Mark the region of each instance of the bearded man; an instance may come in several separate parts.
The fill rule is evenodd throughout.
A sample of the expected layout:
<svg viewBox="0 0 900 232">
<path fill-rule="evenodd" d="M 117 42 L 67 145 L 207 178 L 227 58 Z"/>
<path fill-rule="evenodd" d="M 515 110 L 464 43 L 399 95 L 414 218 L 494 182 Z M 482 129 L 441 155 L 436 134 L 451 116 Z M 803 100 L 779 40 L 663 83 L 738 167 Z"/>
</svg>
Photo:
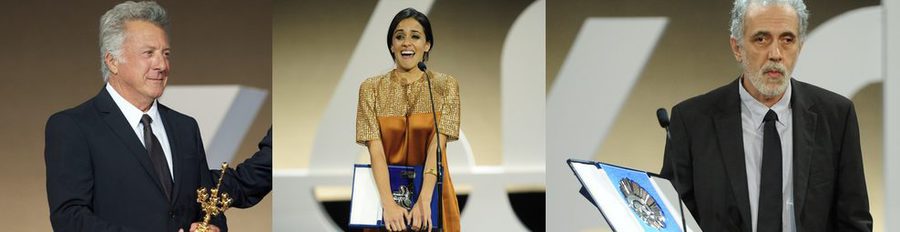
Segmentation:
<svg viewBox="0 0 900 232">
<path fill-rule="evenodd" d="M 860 144 L 857 118 L 853 104 L 848 98 L 790 77 L 805 38 L 809 14 L 802 0 L 736 0 L 732 11 L 730 43 L 733 55 L 742 68 L 742 74 L 733 82 L 704 94 L 684 101 L 673 107 L 670 128 L 671 141 L 667 141 L 662 175 L 672 180 L 682 199 L 704 231 L 872 231 L 872 219 L 869 209 Z"/>
</svg>

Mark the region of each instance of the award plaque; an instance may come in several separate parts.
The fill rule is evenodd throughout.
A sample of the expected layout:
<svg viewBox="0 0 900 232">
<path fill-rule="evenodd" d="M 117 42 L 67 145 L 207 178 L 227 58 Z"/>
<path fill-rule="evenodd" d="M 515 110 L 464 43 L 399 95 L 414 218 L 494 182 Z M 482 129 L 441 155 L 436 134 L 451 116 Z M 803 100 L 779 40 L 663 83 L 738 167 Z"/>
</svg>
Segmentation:
<svg viewBox="0 0 900 232">
<path fill-rule="evenodd" d="M 370 165 L 356 164 L 354 170 L 352 189 L 349 227 L 354 229 L 365 228 L 384 228 L 383 215 L 383 210 L 380 199 L 379 194 Z M 390 188 L 393 200 L 399 205 L 409 210 L 413 207 L 417 200 L 422 187 L 424 174 L 422 166 L 402 166 L 388 165 L 388 171 L 390 183 Z M 437 187 L 435 187 L 431 201 L 432 225 L 433 229 L 441 228 L 441 221 L 438 216 L 438 197 Z"/>
<path fill-rule="evenodd" d="M 209 232 L 209 222 L 212 217 L 225 212 L 230 206 L 232 200 L 228 195 L 228 193 L 220 192 L 220 186 L 221 186 L 223 177 L 225 176 L 228 165 L 227 163 L 223 162 L 220 176 L 214 189 L 209 189 L 209 191 L 204 187 L 197 189 L 197 201 L 200 205 L 202 210 L 205 214 L 202 221 L 196 230 L 199 232 Z"/>
<path fill-rule="evenodd" d="M 628 178 L 622 178 L 619 183 L 619 190 L 625 198 L 627 204 L 641 221 L 653 228 L 658 229 L 663 229 L 667 227 L 665 214 L 655 198 L 649 194 L 646 189 L 636 182 Z"/>
<path fill-rule="evenodd" d="M 701 230 L 688 210 L 684 210 L 684 215 L 680 214 L 680 200 L 671 182 L 652 173 L 599 162 L 576 160 L 571 160 L 567 162 L 583 186 L 581 193 L 595 206 L 600 210 L 601 214 L 613 231 L 692 232 Z M 681 223 L 684 216 L 686 226 Z"/>
</svg>

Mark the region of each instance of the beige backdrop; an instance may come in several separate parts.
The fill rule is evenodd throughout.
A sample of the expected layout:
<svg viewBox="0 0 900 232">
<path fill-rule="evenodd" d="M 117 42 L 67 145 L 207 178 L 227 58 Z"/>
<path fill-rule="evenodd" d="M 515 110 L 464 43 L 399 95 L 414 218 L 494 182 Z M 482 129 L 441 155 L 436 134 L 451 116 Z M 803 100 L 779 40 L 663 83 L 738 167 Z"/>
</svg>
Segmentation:
<svg viewBox="0 0 900 232">
<path fill-rule="evenodd" d="M 375 7 L 375 1 L 362 1 L 356 2 L 320 0 L 299 1 L 275 1 L 273 15 L 273 70 L 275 89 L 275 141 L 280 145 L 275 148 L 275 169 L 308 167 L 314 139 L 319 121 L 362 33 Z M 477 165 L 497 165 L 501 164 L 500 103 L 500 55 L 505 37 L 513 21 L 531 1 L 527 0 L 497 1 L 443 1 L 437 0 L 428 14 L 433 29 L 435 44 L 430 56 L 429 69 L 453 75 L 459 80 L 462 111 L 461 128 L 468 136 Z M 383 56 L 370 58 L 390 61 L 390 56 L 385 45 Z M 347 146 L 357 146 L 352 138 L 346 138 Z M 373 73 L 388 70 L 372 70 Z"/>
<path fill-rule="evenodd" d="M 732 81 L 739 74 L 739 67 L 730 52 L 728 39 L 729 13 L 732 5 L 731 1 L 674 1 L 658 0 L 636 1 L 548 1 L 547 58 L 547 90 L 551 89 L 554 80 L 583 21 L 588 17 L 667 17 L 669 21 L 625 103 L 615 120 L 612 128 L 593 159 L 658 172 L 662 165 L 662 153 L 665 141 L 664 132 L 657 123 L 654 112 L 659 107 L 670 109 L 675 104 L 690 97 L 701 94 Z M 882 162 L 883 137 L 882 122 L 882 83 L 865 87 L 853 99 L 858 114 L 870 204 L 874 218 L 876 231 L 881 231 L 884 202 Z M 811 14 L 809 31 L 815 30 L 816 26 L 839 14 L 864 6 L 879 5 L 878 1 L 867 0 L 863 1 L 806 1 Z M 804 59 L 802 51 L 799 59 Z"/>
<path fill-rule="evenodd" d="M 0 115 L 0 182 L 0 224 L 4 231 L 50 231 L 49 212 L 45 189 L 44 148 L 44 124 L 52 113 L 75 106 L 97 94 L 103 85 L 99 64 L 98 32 L 100 16 L 119 1 L 39 1 L 0 2 L 0 43 L 3 47 L 0 57 L 0 99 L 4 99 L 3 111 Z M 172 24 L 170 42 L 173 47 L 172 68 L 169 85 L 236 84 L 262 89 L 271 93 L 271 4 L 267 1 L 166 1 L 159 2 L 168 11 Z M 271 231 L 271 200 L 268 198 L 252 209 L 232 209 L 227 212 L 230 228 L 235 231 Z M 271 97 L 267 97 L 236 154 L 235 162 L 240 162 L 257 150 L 256 145 L 271 124 Z"/>
</svg>

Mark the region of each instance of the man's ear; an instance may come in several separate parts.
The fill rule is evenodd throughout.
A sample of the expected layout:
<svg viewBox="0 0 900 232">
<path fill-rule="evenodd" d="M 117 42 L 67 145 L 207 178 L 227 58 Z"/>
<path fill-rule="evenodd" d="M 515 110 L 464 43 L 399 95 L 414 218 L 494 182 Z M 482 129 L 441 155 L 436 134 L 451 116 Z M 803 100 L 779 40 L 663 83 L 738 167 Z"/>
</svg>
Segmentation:
<svg viewBox="0 0 900 232">
<path fill-rule="evenodd" d="M 730 46 L 734 56 L 737 62 L 742 62 L 742 57 L 743 59 L 740 49 L 741 49 L 739 43 L 736 38 L 732 37 L 730 37 Z"/>
<path fill-rule="evenodd" d="M 118 74 L 118 62 L 109 51 L 107 51 L 104 56 L 104 61 L 111 74 Z"/>
</svg>

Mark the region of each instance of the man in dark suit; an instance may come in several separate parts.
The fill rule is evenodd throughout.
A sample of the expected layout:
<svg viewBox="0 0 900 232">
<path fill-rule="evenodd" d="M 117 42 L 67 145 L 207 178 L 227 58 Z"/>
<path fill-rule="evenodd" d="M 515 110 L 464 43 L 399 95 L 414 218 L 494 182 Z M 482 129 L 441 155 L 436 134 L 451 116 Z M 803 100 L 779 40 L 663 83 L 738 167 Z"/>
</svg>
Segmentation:
<svg viewBox="0 0 900 232">
<path fill-rule="evenodd" d="M 667 144 L 661 175 L 672 180 L 682 199 L 704 231 L 872 231 L 872 219 L 869 210 L 859 138 L 858 124 L 853 103 L 844 97 L 821 88 L 790 78 L 806 34 L 808 13 L 803 1 L 769 1 L 737 0 L 732 11 L 731 49 L 744 72 L 738 79 L 722 87 L 680 103 L 674 107 L 670 127 L 671 139 Z"/>
<path fill-rule="evenodd" d="M 45 155 L 47 178 L 47 188 L 51 223 L 55 231 L 169 231 L 188 230 L 193 222 L 200 221 L 203 214 L 196 202 L 196 188 L 211 187 L 214 183 L 207 165 L 206 157 L 197 123 L 193 118 L 175 111 L 155 100 L 162 95 L 169 73 L 168 19 L 165 10 L 154 2 L 127 2 L 118 5 L 104 14 L 101 20 L 101 51 L 103 76 L 106 84 L 97 96 L 78 106 L 52 115 L 46 125 Z M 224 215 L 213 219 L 213 231 L 226 230 Z"/>
</svg>

